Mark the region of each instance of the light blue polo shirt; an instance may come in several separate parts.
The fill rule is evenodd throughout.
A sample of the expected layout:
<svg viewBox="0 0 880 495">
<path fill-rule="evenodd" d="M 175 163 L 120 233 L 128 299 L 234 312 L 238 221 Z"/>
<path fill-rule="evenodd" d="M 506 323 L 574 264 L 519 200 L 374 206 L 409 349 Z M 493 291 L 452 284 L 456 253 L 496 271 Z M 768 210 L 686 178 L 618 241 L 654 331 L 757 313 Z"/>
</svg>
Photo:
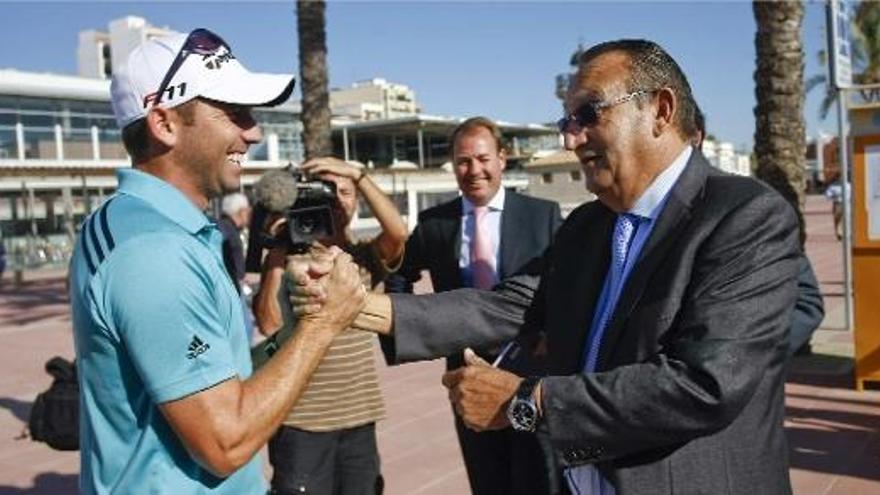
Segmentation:
<svg viewBox="0 0 880 495">
<path fill-rule="evenodd" d="M 216 478 L 191 458 L 156 405 L 194 394 L 235 376 L 245 379 L 252 371 L 240 300 L 222 263 L 220 230 L 182 192 L 156 177 L 132 168 L 118 171 L 119 190 L 83 222 L 71 265 L 71 299 L 81 396 L 80 433 L 81 462 L 80 489 L 85 494 L 266 494 L 267 488 L 258 456 L 227 479 Z"/>
</svg>

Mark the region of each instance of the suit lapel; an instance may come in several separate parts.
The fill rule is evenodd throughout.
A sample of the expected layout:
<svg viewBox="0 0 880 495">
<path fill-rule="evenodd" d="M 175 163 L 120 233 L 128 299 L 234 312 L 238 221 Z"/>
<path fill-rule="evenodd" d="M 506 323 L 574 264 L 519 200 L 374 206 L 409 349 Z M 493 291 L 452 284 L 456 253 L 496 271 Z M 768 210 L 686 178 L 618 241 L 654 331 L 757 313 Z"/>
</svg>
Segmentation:
<svg viewBox="0 0 880 495">
<path fill-rule="evenodd" d="M 563 330 L 547 336 L 550 353 L 554 358 L 551 364 L 553 372 L 566 373 L 573 369 L 581 369 L 585 345 L 589 330 L 610 261 L 610 239 L 614 224 L 615 213 L 597 201 L 594 207 L 599 209 L 596 213 L 583 215 L 574 229 L 575 241 L 565 240 L 554 245 L 561 251 L 553 254 L 560 265 L 554 271 L 555 286 L 554 299 L 548 306 L 559 313 L 552 316 L 560 324 L 548 326 Z"/>
<path fill-rule="evenodd" d="M 519 248 L 519 244 L 516 240 L 522 238 L 521 232 L 524 227 L 522 220 L 524 217 L 520 212 L 521 205 L 517 194 L 507 190 L 505 196 L 504 207 L 501 218 L 501 226 L 499 234 L 500 248 L 498 272 L 498 279 L 501 280 L 509 275 L 509 267 L 515 266 Z"/>
<path fill-rule="evenodd" d="M 670 191 L 667 202 L 637 260 L 619 298 L 615 311 L 603 337 L 597 363 L 597 370 L 603 370 L 612 352 L 616 349 L 627 320 L 642 296 L 652 276 L 688 223 L 694 198 L 703 190 L 709 167 L 699 151 L 695 150 L 676 184 Z"/>
<path fill-rule="evenodd" d="M 462 287 L 463 285 L 459 263 L 461 247 L 462 223 L 462 215 L 463 209 L 461 197 L 456 199 L 452 208 L 450 208 L 441 227 L 442 242 L 437 245 L 443 246 L 452 246 L 452 250 L 444 250 L 442 255 L 443 263 L 443 270 L 447 273 L 453 274 L 452 279 L 456 281 L 455 287 Z"/>
</svg>

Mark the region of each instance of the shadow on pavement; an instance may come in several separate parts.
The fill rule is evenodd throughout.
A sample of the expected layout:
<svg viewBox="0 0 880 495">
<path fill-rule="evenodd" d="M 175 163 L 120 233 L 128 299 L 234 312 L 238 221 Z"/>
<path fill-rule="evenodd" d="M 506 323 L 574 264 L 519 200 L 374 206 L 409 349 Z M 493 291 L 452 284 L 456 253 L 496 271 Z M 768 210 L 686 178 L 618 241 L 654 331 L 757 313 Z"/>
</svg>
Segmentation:
<svg viewBox="0 0 880 495">
<path fill-rule="evenodd" d="M 880 412 L 868 413 L 864 411 L 878 411 L 876 399 L 853 397 L 842 397 L 838 394 L 826 395 L 832 388 L 844 392 L 854 390 L 853 358 L 849 357 L 816 354 L 795 358 L 791 363 L 787 384 L 810 387 L 785 393 L 788 400 L 796 400 L 798 405 L 787 405 L 786 410 L 786 429 L 790 450 L 790 465 L 793 469 L 880 481 L 880 471 L 874 461 L 880 448 Z"/>
<path fill-rule="evenodd" d="M 813 354 L 806 356 L 798 356 L 792 359 L 789 365 L 787 381 L 785 383 L 821 387 L 849 389 L 854 389 L 854 377 L 853 372 L 854 362 L 853 358 L 826 354 Z"/>
<path fill-rule="evenodd" d="M 877 420 L 876 416 L 863 415 L 847 413 L 831 415 L 835 421 L 845 422 L 831 427 L 826 424 L 821 411 L 810 410 L 806 415 L 809 419 L 800 419 L 796 421 L 810 427 L 791 426 L 786 428 L 790 450 L 790 467 L 807 471 L 853 477 L 867 480 L 880 481 L 880 472 L 873 461 L 880 446 L 880 442 L 876 430 L 870 428 L 876 425 Z M 788 409 L 789 414 L 798 414 L 797 409 Z M 817 421 L 817 425 L 809 425 L 812 419 Z"/>
<path fill-rule="evenodd" d="M 2 397 L 0 400 L 0 408 L 7 409 L 18 419 L 27 424 L 29 415 L 33 402 L 29 401 L 22 401 L 17 399 L 6 397 Z M 0 490 L 0 494 L 5 493 Z"/>
<path fill-rule="evenodd" d="M 73 494 L 78 493 L 78 475 L 72 474 L 63 475 L 56 473 L 42 473 L 35 476 L 33 486 L 29 487 L 16 487 L 0 485 L 0 494 L 7 495 L 44 495 Z"/>
</svg>

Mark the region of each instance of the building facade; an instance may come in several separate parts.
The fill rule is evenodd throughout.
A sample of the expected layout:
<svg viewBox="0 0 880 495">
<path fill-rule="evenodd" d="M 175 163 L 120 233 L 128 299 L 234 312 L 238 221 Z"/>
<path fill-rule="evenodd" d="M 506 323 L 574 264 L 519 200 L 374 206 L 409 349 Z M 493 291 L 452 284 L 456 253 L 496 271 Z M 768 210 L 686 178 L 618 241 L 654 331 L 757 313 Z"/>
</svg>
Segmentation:
<svg viewBox="0 0 880 495">
<path fill-rule="evenodd" d="M 110 104 L 109 77 L 140 41 L 174 32 L 153 26 L 139 17 L 126 17 L 109 22 L 108 31 L 84 31 L 79 35 L 78 76 L 26 72 L 0 68 L 0 238 L 6 247 L 11 270 L 65 263 L 71 253 L 74 236 L 82 220 L 116 189 L 116 169 L 130 166 Z M 377 184 L 390 195 L 413 228 L 418 212 L 457 195 L 457 183 L 451 171 L 448 135 L 463 119 L 419 114 L 414 92 L 404 85 L 374 79 L 330 95 L 336 103 L 332 125 L 332 138 L 337 156 L 366 165 Z M 275 108 L 254 108 L 254 118 L 263 130 L 264 141 L 250 148 L 242 169 L 242 188 L 246 192 L 265 171 L 303 162 L 302 132 L 299 103 L 289 102 Z M 504 178 L 504 187 L 524 190 L 529 183 L 520 165 L 542 148 L 559 146 L 555 128 L 531 124 L 499 123 L 510 150 L 510 167 Z M 371 231 L 379 227 L 366 208 L 362 208 L 352 227 L 357 231 Z M 347 111 L 361 104 L 358 116 Z"/>
<path fill-rule="evenodd" d="M 334 89 L 330 91 L 330 106 L 334 115 L 348 117 L 356 121 L 383 120 L 411 116 L 418 114 L 420 110 L 416 102 L 415 91 L 403 84 L 389 82 L 381 78 L 375 78 L 354 83 L 350 88 Z"/>
</svg>

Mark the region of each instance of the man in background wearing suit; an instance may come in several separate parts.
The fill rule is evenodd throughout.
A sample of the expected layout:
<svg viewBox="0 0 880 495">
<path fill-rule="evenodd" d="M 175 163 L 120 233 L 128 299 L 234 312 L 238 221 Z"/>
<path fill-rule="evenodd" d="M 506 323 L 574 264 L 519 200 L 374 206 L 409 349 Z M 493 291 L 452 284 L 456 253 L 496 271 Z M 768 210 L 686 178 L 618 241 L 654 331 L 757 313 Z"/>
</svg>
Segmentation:
<svg viewBox="0 0 880 495">
<path fill-rule="evenodd" d="M 470 345 L 486 345 L 510 339 L 521 320 L 520 334 L 545 331 L 548 367 L 546 377 L 522 377 L 488 366 L 472 353 L 466 353 L 467 366 L 443 376 L 455 408 L 468 426 L 479 431 L 506 427 L 546 433 L 559 457 L 570 492 L 595 495 L 791 493 L 783 418 L 787 334 L 795 301 L 799 251 L 798 226 L 793 210 L 780 195 L 755 180 L 715 171 L 689 141 L 694 134 L 694 101 L 688 82 L 677 63 L 657 44 L 643 40 L 620 40 L 598 44 L 583 53 L 565 103 L 566 115 L 559 123 L 567 147 L 578 155 L 590 189 L 599 198 L 576 209 L 557 232 L 552 249 L 531 272 L 504 281 L 491 292 L 465 289 L 427 296 L 372 296 L 354 326 L 394 335 L 396 358 L 402 361 L 430 358 Z"/>
<path fill-rule="evenodd" d="M 412 292 L 412 284 L 420 278 L 422 269 L 429 270 L 435 293 L 463 287 L 490 289 L 501 279 L 518 271 L 530 260 L 540 256 L 550 243 L 561 221 L 559 204 L 507 191 L 501 185 L 502 174 L 506 166 L 506 156 L 499 127 L 487 117 L 474 117 L 465 121 L 455 128 L 450 137 L 454 171 L 462 196 L 421 212 L 417 226 L 407 242 L 403 267 L 385 283 L 387 292 Z M 506 428 L 498 431 L 477 433 L 465 427 L 456 415 L 456 428 L 472 491 L 475 495 L 547 493 L 547 473 L 536 472 L 534 466 L 545 458 L 535 437 Z M 458 369 L 463 363 L 460 351 L 447 356 L 447 369 Z M 479 349 L 478 353 L 486 360 L 494 361 L 500 348 L 491 346 Z M 387 354 L 393 355 L 393 351 L 386 346 Z"/>
</svg>

